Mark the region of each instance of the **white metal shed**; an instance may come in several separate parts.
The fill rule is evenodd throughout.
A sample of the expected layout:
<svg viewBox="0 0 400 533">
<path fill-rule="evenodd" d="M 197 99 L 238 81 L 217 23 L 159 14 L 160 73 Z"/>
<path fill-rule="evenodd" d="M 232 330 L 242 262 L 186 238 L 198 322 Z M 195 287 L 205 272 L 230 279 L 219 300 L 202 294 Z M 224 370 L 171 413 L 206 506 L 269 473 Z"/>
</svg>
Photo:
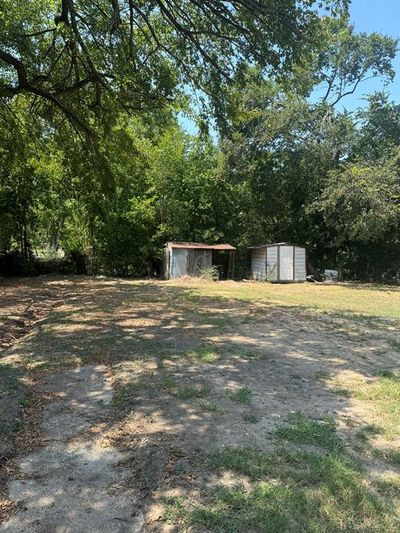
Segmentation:
<svg viewBox="0 0 400 533">
<path fill-rule="evenodd" d="M 286 243 L 276 243 L 252 247 L 251 266 L 252 278 L 260 281 L 283 282 L 297 282 L 306 281 L 306 251 L 305 247 Z"/>
</svg>

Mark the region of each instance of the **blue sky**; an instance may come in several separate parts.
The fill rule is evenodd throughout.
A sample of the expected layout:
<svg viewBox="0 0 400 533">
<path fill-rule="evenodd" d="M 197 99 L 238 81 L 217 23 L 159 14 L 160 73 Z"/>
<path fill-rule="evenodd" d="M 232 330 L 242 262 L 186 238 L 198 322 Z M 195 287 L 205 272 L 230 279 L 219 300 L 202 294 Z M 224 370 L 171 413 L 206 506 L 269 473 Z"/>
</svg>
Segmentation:
<svg viewBox="0 0 400 533">
<path fill-rule="evenodd" d="M 400 0 L 351 0 L 350 11 L 351 21 L 354 25 L 357 32 L 362 32 L 371 33 L 375 31 L 396 38 L 400 38 Z M 400 52 L 395 59 L 393 65 L 396 75 L 394 81 L 385 87 L 382 80 L 378 79 L 368 80 L 362 83 L 354 94 L 347 97 L 342 101 L 342 106 L 350 111 L 365 105 L 364 96 L 376 90 L 386 90 L 390 95 L 392 100 L 398 103 L 400 102 Z M 182 126 L 190 133 L 196 133 L 196 128 L 193 122 L 184 117 L 181 117 Z"/>
<path fill-rule="evenodd" d="M 400 0 L 352 0 L 350 7 L 351 20 L 355 27 L 356 31 L 370 33 L 375 31 L 396 38 L 400 38 Z M 343 106 L 350 110 L 363 105 L 362 96 L 374 91 L 383 89 L 383 84 L 381 80 L 367 80 L 360 86 L 355 94 L 346 98 Z M 386 88 L 394 101 L 400 102 L 400 54 L 398 54 L 393 64 L 396 74 L 394 81 L 389 85 Z"/>
</svg>

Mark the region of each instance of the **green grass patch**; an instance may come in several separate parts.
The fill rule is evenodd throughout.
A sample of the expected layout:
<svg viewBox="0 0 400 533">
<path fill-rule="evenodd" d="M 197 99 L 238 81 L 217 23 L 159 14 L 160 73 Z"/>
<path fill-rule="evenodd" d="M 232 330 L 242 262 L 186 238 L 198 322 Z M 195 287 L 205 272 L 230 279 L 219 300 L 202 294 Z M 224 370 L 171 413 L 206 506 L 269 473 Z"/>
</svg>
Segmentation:
<svg viewBox="0 0 400 533">
<path fill-rule="evenodd" d="M 166 377 L 164 380 L 164 387 L 166 390 L 170 392 L 174 390 L 178 387 L 178 384 L 176 380 L 170 377 Z"/>
<path fill-rule="evenodd" d="M 400 434 L 400 427 L 399 423 L 400 417 L 400 374 L 398 369 L 381 371 L 375 378 L 368 380 L 363 380 L 353 381 L 350 385 L 343 389 L 340 385 L 334 391 L 345 393 L 346 397 L 351 397 L 370 403 L 369 411 L 370 415 L 375 417 L 380 429 L 380 433 L 387 438 L 392 440 L 398 438 Z"/>
<path fill-rule="evenodd" d="M 243 386 L 238 389 L 233 391 L 228 391 L 228 394 L 231 400 L 241 404 L 248 405 L 251 403 L 252 393 L 251 389 L 247 386 Z"/>
<path fill-rule="evenodd" d="M 276 435 L 280 438 L 296 444 L 305 445 L 312 445 L 332 451 L 340 451 L 344 445 L 341 440 L 337 435 L 334 420 L 330 418 L 326 418 L 322 421 L 316 421 L 312 420 L 300 413 L 295 413 L 289 417 L 289 421 L 287 425 L 281 427 L 276 431 Z"/>
<path fill-rule="evenodd" d="M 156 395 L 158 391 L 157 383 L 151 378 L 139 377 L 137 380 L 125 383 L 119 384 L 115 387 L 113 398 L 113 404 L 118 407 L 123 407 L 123 406 L 133 402 L 139 398 L 139 396 L 146 392 L 152 396 Z"/>
<path fill-rule="evenodd" d="M 187 353 L 187 356 L 192 359 L 201 362 L 208 363 L 212 363 L 218 360 L 220 356 L 215 350 L 211 348 L 206 346 L 202 346 Z"/>
<path fill-rule="evenodd" d="M 210 392 L 210 386 L 207 384 L 196 384 L 198 385 L 183 386 L 179 386 L 174 390 L 173 394 L 178 398 L 182 400 L 197 398 L 203 398 L 207 396 Z"/>
<path fill-rule="evenodd" d="M 272 533 L 297 531 L 318 532 L 397 531 L 400 526 L 400 519 L 396 511 L 396 487 L 381 487 L 380 492 L 369 487 L 358 464 L 342 454 L 331 453 L 320 455 L 301 452 L 273 451 L 268 453 L 246 448 L 227 448 L 211 455 L 208 460 L 210 469 L 222 473 L 228 471 L 240 476 L 246 476 L 249 482 L 229 486 L 218 485 L 202 491 L 201 498 L 194 508 L 190 502 L 181 498 L 167 505 L 164 519 L 183 528 L 206 530 L 216 532 L 268 532 Z"/>
<path fill-rule="evenodd" d="M 182 524 L 186 522 L 186 514 L 184 506 L 184 499 L 180 497 L 172 497 L 165 500 L 164 505 L 164 520 L 169 524 L 173 524 L 178 523 Z"/>
<path fill-rule="evenodd" d="M 391 401 L 400 402 L 400 379 L 398 371 L 382 371 L 378 377 L 371 382 L 362 383 L 358 384 L 352 392 L 352 396 L 360 400 Z"/>
</svg>

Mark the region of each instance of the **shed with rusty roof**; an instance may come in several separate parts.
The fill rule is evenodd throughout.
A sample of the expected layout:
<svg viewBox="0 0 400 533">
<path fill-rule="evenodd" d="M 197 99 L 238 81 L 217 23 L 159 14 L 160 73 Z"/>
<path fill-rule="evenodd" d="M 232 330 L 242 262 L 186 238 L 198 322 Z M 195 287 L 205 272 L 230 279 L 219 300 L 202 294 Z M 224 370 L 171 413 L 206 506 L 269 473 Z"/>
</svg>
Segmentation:
<svg viewBox="0 0 400 533">
<path fill-rule="evenodd" d="M 164 274 L 165 279 L 173 279 L 185 276 L 191 276 L 196 277 L 201 276 L 205 269 L 215 266 L 219 268 L 221 274 L 229 279 L 233 278 L 234 268 L 234 255 L 236 248 L 228 244 L 210 244 L 186 242 L 166 242 L 165 247 Z"/>
</svg>

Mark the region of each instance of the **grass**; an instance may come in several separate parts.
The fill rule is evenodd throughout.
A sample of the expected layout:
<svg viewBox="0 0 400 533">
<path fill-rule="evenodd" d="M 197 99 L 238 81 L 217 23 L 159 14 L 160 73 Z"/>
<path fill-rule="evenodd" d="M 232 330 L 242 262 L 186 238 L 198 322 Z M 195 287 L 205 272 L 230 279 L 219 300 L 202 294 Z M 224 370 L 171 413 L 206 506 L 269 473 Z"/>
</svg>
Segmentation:
<svg viewBox="0 0 400 533">
<path fill-rule="evenodd" d="M 243 386 L 233 391 L 228 391 L 228 394 L 231 400 L 241 404 L 247 405 L 251 404 L 252 392 L 250 388 L 246 386 Z"/>
<path fill-rule="evenodd" d="M 238 478 L 236 484 L 227 486 L 218 484 L 202 490 L 200 502 L 194 507 L 182 497 L 166 503 L 164 520 L 172 524 L 178 524 L 183 530 L 199 528 L 222 533 L 255 531 L 276 533 L 298 531 L 316 532 L 398 531 L 400 527 L 400 516 L 398 512 L 400 500 L 400 483 L 397 478 L 378 481 L 372 486 L 366 482 L 365 473 L 361 465 L 345 453 L 342 443 L 336 434 L 336 428 L 331 418 L 318 423 L 297 412 L 289 418 L 289 422 L 275 432 L 279 440 L 289 441 L 294 445 L 312 444 L 327 451 L 321 454 L 306 452 L 298 449 L 290 450 L 280 446 L 269 452 L 263 452 L 250 448 L 225 448 L 209 455 L 207 465 L 212 472 L 230 472 Z"/>
<path fill-rule="evenodd" d="M 190 287 L 194 296 L 217 297 L 225 299 L 233 299 L 287 306 L 297 306 L 318 312 L 337 313 L 344 317 L 383 317 L 400 319 L 400 307 L 398 303 L 400 296 L 400 288 L 368 284 L 344 283 L 329 285 L 307 283 L 303 284 L 286 284 L 221 282 L 217 283 L 202 283 L 194 286 L 192 282 L 177 281 L 174 285 L 182 287 Z"/>
<path fill-rule="evenodd" d="M 136 380 L 125 383 L 120 383 L 114 388 L 113 403 L 116 407 L 122 407 L 131 403 L 138 399 L 140 395 L 146 392 L 153 396 L 157 393 L 158 387 L 155 379 L 151 376 L 139 376 Z"/>
<path fill-rule="evenodd" d="M 218 414 L 224 414 L 225 410 L 220 406 L 214 402 L 212 402 L 206 399 L 201 398 L 199 402 L 199 405 L 206 411 Z"/>
<path fill-rule="evenodd" d="M 215 349 L 205 346 L 200 347 L 187 352 L 186 356 L 195 361 L 206 363 L 212 363 L 218 360 L 220 356 Z"/>
<path fill-rule="evenodd" d="M 377 448 L 373 449 L 373 454 L 375 458 L 381 459 L 395 466 L 400 466 L 400 451 L 399 449 L 389 448 Z"/>
<path fill-rule="evenodd" d="M 379 427 L 382 435 L 391 440 L 398 438 L 400 434 L 400 428 L 399 424 L 400 416 L 400 384 L 399 369 L 382 371 L 374 378 L 368 380 L 364 379 L 353 380 L 344 387 L 339 382 L 334 390 L 339 394 L 367 402 L 369 414 L 374 420 L 372 423 Z"/>
<path fill-rule="evenodd" d="M 209 394 L 211 389 L 208 383 L 200 383 L 193 385 L 181 385 L 175 380 L 171 378 L 167 377 L 164 381 L 164 386 L 169 393 L 182 400 L 198 398 L 203 399 Z"/>
<path fill-rule="evenodd" d="M 27 406 L 29 402 L 29 398 L 26 394 L 25 389 L 21 382 L 21 378 L 25 375 L 22 369 L 17 368 L 0 361 L 0 460 L 13 454 L 14 448 L 13 440 L 21 425 L 20 417 L 21 407 Z"/>
<path fill-rule="evenodd" d="M 246 351 L 245 351 L 240 354 L 241 356 L 242 357 L 246 359 L 258 359 L 262 357 L 262 354 L 259 352 L 255 350 L 248 350 Z"/>
<path fill-rule="evenodd" d="M 312 420 L 300 413 L 295 413 L 289 417 L 289 423 L 281 427 L 276 431 L 276 435 L 280 438 L 298 445 L 312 445 L 329 450 L 333 452 L 337 452 L 341 450 L 343 446 L 341 439 L 337 435 L 334 420 L 330 418 L 325 418 L 322 422 Z"/>
<path fill-rule="evenodd" d="M 352 531 L 397 531 L 400 526 L 399 516 L 394 512 L 397 487 L 379 487 L 374 491 L 365 483 L 362 471 L 358 465 L 342 454 L 331 453 L 324 455 L 284 451 L 260 452 L 247 448 L 229 448 L 210 455 L 210 468 L 219 472 L 229 471 L 239 476 L 236 486 L 217 485 L 202 492 L 201 504 L 197 504 L 194 508 L 182 498 L 167 505 L 165 519 L 170 523 L 178 524 L 183 528 L 204 528 L 214 532 L 239 532 L 258 531 L 273 533 L 299 531 L 315 532 Z M 239 477 L 244 475 L 249 481 L 245 484 Z"/>
<path fill-rule="evenodd" d="M 278 307 L 293 308 L 293 317 L 299 311 L 311 321 L 312 313 L 329 314 L 337 318 L 349 318 L 355 329 L 358 323 L 373 327 L 378 324 L 393 331 L 400 318 L 399 289 L 356 284 L 324 285 L 273 285 L 265 283 L 149 282 L 118 280 L 95 284 L 85 279 L 81 282 L 84 294 L 67 300 L 67 309 L 57 308 L 35 334 L 16 346 L 7 358 L 12 371 L 19 365 L 23 368 L 51 369 L 60 366 L 104 361 L 114 367 L 117 378 L 119 362 L 138 361 L 142 377 L 127 383 L 122 380 L 115 390 L 114 405 L 122 407 L 134 405 L 146 395 L 163 393 L 160 404 L 168 392 L 171 405 L 182 400 L 194 400 L 179 404 L 179 422 L 185 432 L 198 409 L 227 416 L 214 418 L 234 434 L 236 419 L 243 434 L 236 434 L 243 448 L 226 448 L 210 455 L 201 467 L 213 480 L 204 484 L 198 477 L 192 495 L 167 500 L 165 518 L 168 522 L 193 531 L 289 531 L 355 531 L 400 531 L 399 516 L 400 484 L 393 480 L 372 481 L 360 466 L 364 457 L 360 452 L 360 463 L 346 452 L 347 448 L 339 437 L 332 419 L 312 420 L 297 412 L 271 438 L 262 425 L 252 428 L 242 423 L 257 424 L 260 418 L 248 406 L 252 404 L 260 411 L 250 388 L 242 384 L 247 382 L 247 373 L 263 367 L 264 362 L 250 362 L 266 354 L 257 344 L 246 344 L 229 336 L 236 324 L 240 335 L 253 335 L 253 328 L 275 327 L 275 314 L 269 322 L 269 313 Z M 397 450 L 388 443 L 377 449 L 372 446 L 374 436 L 398 439 L 400 412 L 399 372 L 387 369 L 369 380 L 363 379 L 356 383 L 335 383 L 348 396 L 367 402 L 372 424 L 360 429 L 357 441 L 372 455 L 393 466 L 400 465 Z M 331 384 L 334 378 L 323 368 L 331 366 L 322 349 L 320 359 L 304 358 L 304 363 L 317 380 Z M 221 376 L 226 371 L 224 378 L 237 380 L 237 388 L 221 391 L 224 381 L 212 381 L 213 393 L 225 395 L 221 400 L 226 411 L 211 399 L 210 386 L 203 381 L 206 374 Z M 267 452 L 247 447 L 256 429 L 271 449 Z M 18 394 L 18 381 L 11 372 L 2 383 L 8 396 Z M 223 485 L 226 471 L 236 480 L 233 485 Z M 396 350 L 400 345 L 397 340 L 384 339 Z M 278 340 L 284 353 L 285 332 Z M 163 434 L 167 445 L 173 429 Z M 302 332 L 313 325 L 305 320 Z M 292 316 L 287 310 L 278 319 Z M 153 375 L 146 375 L 145 368 L 152 368 Z M 144 423 L 143 436 L 150 435 Z M 252 327 L 241 328 L 240 323 L 248 323 Z M 165 409 L 165 422 L 171 413 Z M 321 343 L 325 340 L 321 326 Z M 368 333 L 363 341 L 372 338 Z M 205 419 L 213 421 L 210 414 Z"/>
<path fill-rule="evenodd" d="M 331 374 L 329 371 L 320 370 L 315 373 L 315 379 L 318 381 L 325 381 L 329 379 Z"/>
</svg>

